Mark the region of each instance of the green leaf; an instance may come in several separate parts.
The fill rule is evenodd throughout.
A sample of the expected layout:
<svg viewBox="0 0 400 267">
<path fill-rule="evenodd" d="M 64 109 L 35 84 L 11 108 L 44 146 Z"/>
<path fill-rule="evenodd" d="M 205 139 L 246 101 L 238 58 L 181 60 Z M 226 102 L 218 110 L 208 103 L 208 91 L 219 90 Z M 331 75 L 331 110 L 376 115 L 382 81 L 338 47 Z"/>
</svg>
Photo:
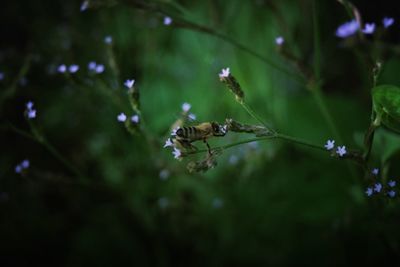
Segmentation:
<svg viewBox="0 0 400 267">
<path fill-rule="evenodd" d="M 389 129 L 400 134 L 400 88 L 392 85 L 382 85 L 375 87 L 372 91 L 373 107 L 376 114 L 381 123 Z"/>
</svg>

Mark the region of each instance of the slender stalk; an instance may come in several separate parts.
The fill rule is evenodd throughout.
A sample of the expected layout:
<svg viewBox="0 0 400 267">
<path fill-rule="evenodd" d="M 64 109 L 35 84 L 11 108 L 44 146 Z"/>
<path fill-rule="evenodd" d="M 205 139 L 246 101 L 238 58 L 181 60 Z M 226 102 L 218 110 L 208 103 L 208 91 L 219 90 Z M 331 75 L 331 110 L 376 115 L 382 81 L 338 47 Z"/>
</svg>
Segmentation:
<svg viewBox="0 0 400 267">
<path fill-rule="evenodd" d="M 232 143 L 222 146 L 212 148 L 212 150 L 221 150 L 233 147 L 244 144 L 254 142 L 259 141 L 276 138 L 276 136 L 270 136 L 266 137 L 261 137 L 248 139 Z M 208 152 L 208 149 L 202 149 L 200 150 L 193 151 L 187 152 L 185 152 L 186 155 L 195 154 L 201 153 Z"/>
<path fill-rule="evenodd" d="M 324 146 L 318 145 L 302 139 L 283 134 L 277 133 L 276 136 L 276 138 L 291 142 L 317 149 L 321 150 L 326 151 L 326 149 Z"/>
<path fill-rule="evenodd" d="M 87 178 L 71 163 L 65 158 L 62 155 L 54 146 L 49 143 L 46 139 L 38 130 L 33 123 L 29 120 L 28 120 L 31 130 L 36 141 L 41 144 L 56 158 L 62 163 L 73 173 L 82 180 L 80 181 L 82 182 L 87 181 Z"/>
<path fill-rule="evenodd" d="M 267 123 L 262 120 L 260 116 L 253 111 L 249 105 L 243 101 L 240 101 L 241 106 L 244 108 L 249 115 L 259 122 L 269 130 L 275 133 L 275 132 Z"/>
</svg>

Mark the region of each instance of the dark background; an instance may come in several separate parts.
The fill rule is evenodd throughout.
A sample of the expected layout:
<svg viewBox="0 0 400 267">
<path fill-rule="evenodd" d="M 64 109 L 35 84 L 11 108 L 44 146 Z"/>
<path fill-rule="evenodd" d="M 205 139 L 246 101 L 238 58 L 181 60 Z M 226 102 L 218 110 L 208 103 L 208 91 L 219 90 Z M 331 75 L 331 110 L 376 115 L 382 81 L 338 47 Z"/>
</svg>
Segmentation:
<svg viewBox="0 0 400 267">
<path fill-rule="evenodd" d="M 139 8 L 139 1 L 97 1 L 86 12 L 80 12 L 81 1 L 5 1 L 0 9 L 0 71 L 6 76 L 0 83 L 1 148 L 0 165 L 0 265 L 5 266 L 51 265 L 56 266 L 204 266 L 305 265 L 330 266 L 398 263 L 400 250 L 399 201 L 380 195 L 369 198 L 363 193 L 369 184 L 358 165 L 332 158 L 328 153 L 276 140 L 241 145 L 225 151 L 219 159 L 217 167 L 205 173 L 188 174 L 185 159 L 181 162 L 175 160 L 168 149 L 162 148 L 172 123 L 179 117 L 182 103 L 189 102 L 199 121 L 224 121 L 227 117 L 251 124 L 257 123 L 241 108 L 217 77 L 221 69 L 229 67 L 244 89 L 247 101 L 259 115 L 282 132 L 322 145 L 333 136 L 328 124 L 305 86 L 234 46 L 214 36 L 178 27 L 179 16 L 221 32 L 294 73 L 299 73 L 279 52 L 274 41 L 279 34 L 285 37 L 285 46 L 311 68 L 315 57 L 311 0 L 295 1 L 146 1 L 155 5 L 156 11 Z M 342 5 L 333 1 L 316 1 L 320 32 L 322 94 L 347 147 L 361 150 L 363 135 L 369 124 L 371 104 L 372 62 L 379 58 L 385 63 L 378 83 L 400 85 L 399 58 L 400 9 L 396 1 L 354 1 L 365 21 L 379 24 L 384 16 L 395 17 L 395 24 L 379 37 L 367 37 L 366 43 L 335 38 L 336 27 L 350 19 Z M 370 166 L 385 170 L 383 179 L 397 179 L 400 174 L 400 151 L 394 149 L 400 142 L 399 136 L 382 129 L 377 134 L 378 143 L 374 147 Z M 116 117 L 121 112 L 132 114 L 123 81 L 134 78 L 141 95 L 141 113 L 145 130 L 142 135 L 130 135 Z M 29 133 L 30 127 L 24 116 L 25 102 L 34 101 L 38 116 L 32 121 L 58 153 L 82 173 L 81 178 L 44 145 L 22 135 L 16 129 Z M 246 135 L 229 133 L 226 137 L 209 141 L 213 147 L 246 139 Z M 63 64 L 80 64 L 78 73 L 69 77 L 56 73 L 56 66 Z M 86 65 L 93 60 L 106 65 L 105 73 L 97 75 L 88 73 Z M 24 159 L 29 159 L 32 166 L 22 175 L 14 173 L 14 167 Z M 170 14 L 174 20 L 171 26 L 163 25 L 163 12 Z M 113 36 L 113 46 L 108 46 L 102 41 L 107 34 Z M 162 171 L 169 173 L 167 180 L 159 179 Z M 383 154 L 389 150 L 389 158 L 383 161 Z"/>
</svg>

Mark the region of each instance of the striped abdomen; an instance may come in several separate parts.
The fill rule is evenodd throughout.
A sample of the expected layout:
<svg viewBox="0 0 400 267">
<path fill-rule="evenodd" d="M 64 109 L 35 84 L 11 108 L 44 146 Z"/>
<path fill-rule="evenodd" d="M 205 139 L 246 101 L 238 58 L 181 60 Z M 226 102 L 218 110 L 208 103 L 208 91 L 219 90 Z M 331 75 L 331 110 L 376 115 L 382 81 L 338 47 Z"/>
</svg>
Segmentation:
<svg viewBox="0 0 400 267">
<path fill-rule="evenodd" d="M 187 126 L 189 127 L 185 127 L 179 128 L 176 132 L 176 136 L 186 141 L 191 142 L 198 140 L 200 140 L 206 137 L 207 137 L 207 133 L 204 131 L 192 126 Z"/>
</svg>

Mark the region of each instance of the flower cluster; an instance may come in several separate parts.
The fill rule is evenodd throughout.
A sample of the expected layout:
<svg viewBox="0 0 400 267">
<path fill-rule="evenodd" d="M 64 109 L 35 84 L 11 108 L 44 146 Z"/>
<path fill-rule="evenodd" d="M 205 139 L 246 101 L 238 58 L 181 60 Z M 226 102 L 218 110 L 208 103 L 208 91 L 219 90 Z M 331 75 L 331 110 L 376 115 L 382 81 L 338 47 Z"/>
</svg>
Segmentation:
<svg viewBox="0 0 400 267">
<path fill-rule="evenodd" d="M 21 174 L 22 173 L 27 169 L 28 169 L 30 165 L 30 161 L 26 159 L 24 160 L 19 164 L 15 167 L 15 171 L 17 174 Z"/>
<path fill-rule="evenodd" d="M 347 153 L 346 146 L 338 146 L 336 147 L 336 151 L 334 150 L 335 146 L 335 140 L 327 140 L 326 144 L 324 146 L 328 151 L 332 151 L 333 152 L 340 157 L 344 157 Z"/>
<path fill-rule="evenodd" d="M 69 65 L 71 66 L 67 66 L 64 64 L 62 64 L 57 67 L 57 71 L 60 73 L 66 73 L 67 71 L 72 74 L 77 72 L 79 70 L 79 66 L 75 64 Z"/>
<path fill-rule="evenodd" d="M 117 117 L 117 120 L 120 122 L 126 122 L 128 117 L 127 116 L 125 113 L 121 112 Z M 133 115 L 130 117 L 130 121 L 135 124 L 138 124 L 140 120 L 140 119 L 139 115 L 135 114 L 137 115 Z"/>
<path fill-rule="evenodd" d="M 182 104 L 182 115 L 189 121 L 195 121 L 197 117 L 196 116 L 195 114 L 191 113 L 189 113 L 189 112 L 191 108 L 191 104 L 185 102 L 185 103 Z"/>
<path fill-rule="evenodd" d="M 105 68 L 106 67 L 102 64 L 98 64 L 94 61 L 92 61 L 88 63 L 88 70 L 95 73 L 99 74 L 104 72 Z"/>
<path fill-rule="evenodd" d="M 220 74 L 219 72 L 219 75 L 220 81 L 224 83 L 235 96 L 237 101 L 241 103 L 243 102 L 244 98 L 244 93 L 240 85 L 236 80 L 234 76 L 230 74 L 230 68 L 225 68 L 227 69 L 222 69 Z"/>
<path fill-rule="evenodd" d="M 336 36 L 340 38 L 345 38 L 349 37 L 353 35 L 360 29 L 362 33 L 370 35 L 374 33 L 376 28 L 376 24 L 372 22 L 368 23 L 365 23 L 364 27 L 362 28 L 360 27 L 359 22 L 355 20 L 351 20 L 351 21 L 345 23 L 339 26 L 336 31 Z M 382 20 L 382 24 L 385 29 L 386 29 L 391 26 L 394 22 L 394 18 L 388 17 L 384 17 Z"/>
<path fill-rule="evenodd" d="M 378 194 L 382 193 L 390 197 L 390 198 L 394 198 L 396 195 L 396 191 L 393 189 L 395 188 L 397 183 L 393 180 L 389 180 L 385 185 L 380 182 L 377 181 L 379 172 L 379 169 L 375 168 L 371 171 L 371 172 L 374 177 L 375 183 L 374 183 L 370 186 L 366 188 L 365 194 L 369 197 L 370 197 L 375 194 L 375 195 Z"/>
<path fill-rule="evenodd" d="M 25 115 L 28 119 L 32 119 L 36 118 L 36 113 L 37 113 L 36 109 L 33 108 L 34 104 L 32 101 L 30 101 L 26 103 L 26 106 Z"/>
</svg>

